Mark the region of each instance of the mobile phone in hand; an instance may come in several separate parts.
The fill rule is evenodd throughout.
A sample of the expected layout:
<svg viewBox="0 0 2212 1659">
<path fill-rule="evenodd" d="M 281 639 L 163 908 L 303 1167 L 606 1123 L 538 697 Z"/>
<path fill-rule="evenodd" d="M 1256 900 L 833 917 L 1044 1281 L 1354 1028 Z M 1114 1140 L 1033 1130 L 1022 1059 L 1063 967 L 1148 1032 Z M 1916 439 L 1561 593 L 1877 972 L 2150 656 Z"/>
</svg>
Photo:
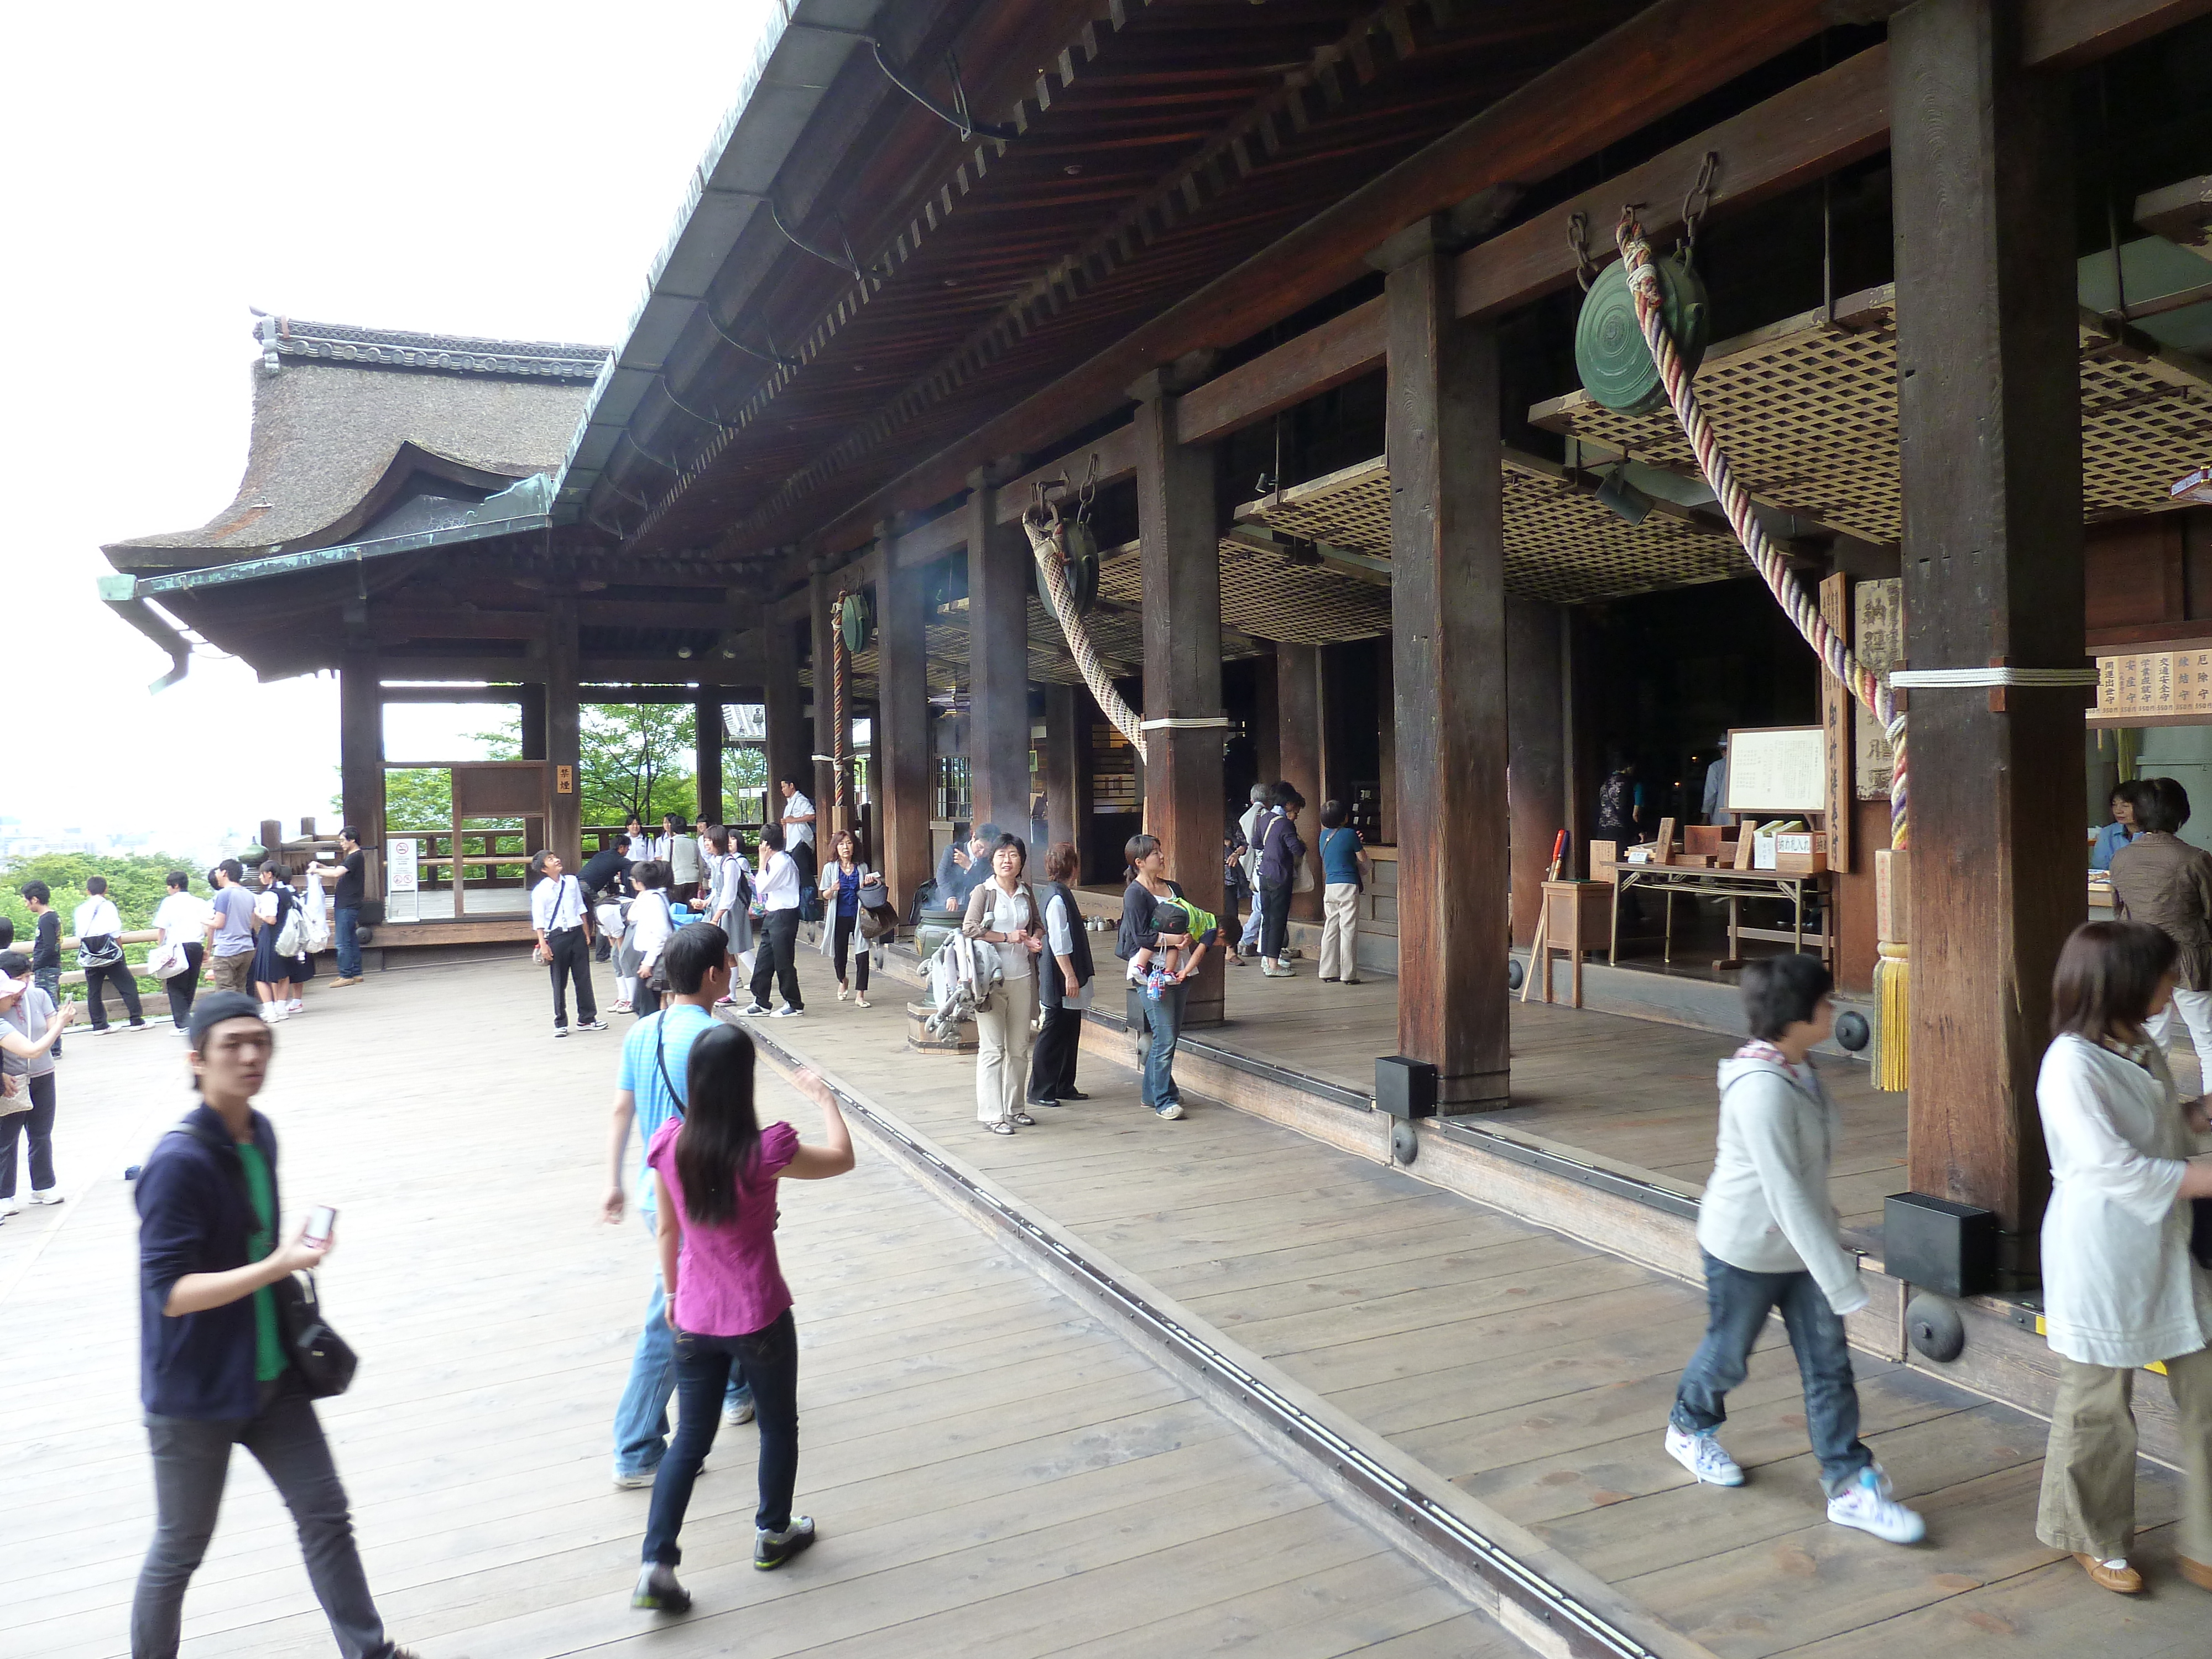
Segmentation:
<svg viewBox="0 0 2212 1659">
<path fill-rule="evenodd" d="M 337 1210 L 331 1206 L 316 1206 L 309 1212 L 303 1234 L 303 1242 L 319 1249 L 328 1244 L 334 1227 Z"/>
</svg>

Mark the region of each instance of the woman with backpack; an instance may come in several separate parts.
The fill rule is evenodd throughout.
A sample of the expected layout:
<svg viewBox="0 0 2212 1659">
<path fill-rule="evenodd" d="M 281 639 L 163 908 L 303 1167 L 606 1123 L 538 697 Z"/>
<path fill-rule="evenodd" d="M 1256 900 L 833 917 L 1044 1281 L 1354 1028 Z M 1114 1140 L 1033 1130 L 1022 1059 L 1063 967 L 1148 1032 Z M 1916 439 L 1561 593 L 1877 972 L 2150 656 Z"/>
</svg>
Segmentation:
<svg viewBox="0 0 2212 1659">
<path fill-rule="evenodd" d="M 2171 1001 L 2184 953 L 2166 930 L 2121 920 L 2079 927 L 2063 947 L 2053 981 L 2052 1039 L 2039 1071 L 2036 1097 L 2054 1181 L 2040 1235 L 2045 1328 L 2060 1370 L 2036 1527 L 2042 1542 L 2072 1553 L 2097 1585 L 2123 1595 L 2140 1593 L 2143 1577 L 2128 1560 L 2136 1528 L 2136 1431 L 2131 1395 L 2140 1369 L 2160 1361 L 2177 1412 L 2183 1476 L 2176 1566 L 2195 1585 L 2212 1590 L 2212 1273 L 2191 1256 L 2193 1201 L 2212 1198 L 2212 1158 L 2197 1156 L 2209 1126 L 2202 1099 L 2184 1105 L 2152 1028 Z"/>
<path fill-rule="evenodd" d="M 720 1425 L 726 1389 L 734 1369 L 751 1388 L 760 1442 L 753 1565 L 762 1571 L 778 1568 L 815 1541 L 813 1518 L 791 1513 L 798 1461 L 797 1345 L 791 1295 L 781 1273 L 775 1244 L 780 1179 L 821 1180 L 845 1174 L 855 1165 L 851 1139 L 832 1094 L 811 1071 L 799 1071 L 793 1084 L 823 1112 L 824 1143 L 806 1146 L 788 1123 L 760 1124 L 755 1101 L 755 1046 L 742 1028 L 719 1024 L 694 1040 L 686 1070 L 686 1110 L 656 1133 L 645 1156 L 655 1183 L 657 1237 L 677 1365 L 679 1426 L 655 1474 L 641 1573 L 630 1604 L 640 1610 L 681 1613 L 691 1602 L 673 1571 L 682 1559 L 678 1540 L 697 1474 Z"/>
<path fill-rule="evenodd" d="M 1036 1121 L 1026 1109 L 1025 1095 L 1036 1000 L 1034 959 L 1044 948 L 1042 918 L 1032 890 L 1024 878 L 1027 850 L 1018 836 L 1001 833 L 990 854 L 992 876 L 970 892 L 962 927 L 966 937 L 997 946 L 1002 980 L 975 1017 L 979 1042 L 976 1077 L 977 1117 L 994 1134 L 1010 1135 L 1019 1127 L 1034 1127 Z"/>
<path fill-rule="evenodd" d="M 289 865 L 267 861 L 261 867 L 262 890 L 256 899 L 252 925 L 255 931 L 254 976 L 264 1019 L 272 1024 L 304 1010 L 301 991 L 314 970 L 307 954 L 306 918 L 298 893 L 290 884 L 294 872 Z"/>
<path fill-rule="evenodd" d="M 1270 793 L 1278 813 L 1266 822 L 1259 872 L 1264 921 L 1261 950 L 1263 975 L 1286 978 L 1294 975 L 1286 957 L 1290 901 L 1308 850 L 1296 830 L 1296 817 L 1307 803 L 1288 781 L 1279 781 Z"/>
</svg>

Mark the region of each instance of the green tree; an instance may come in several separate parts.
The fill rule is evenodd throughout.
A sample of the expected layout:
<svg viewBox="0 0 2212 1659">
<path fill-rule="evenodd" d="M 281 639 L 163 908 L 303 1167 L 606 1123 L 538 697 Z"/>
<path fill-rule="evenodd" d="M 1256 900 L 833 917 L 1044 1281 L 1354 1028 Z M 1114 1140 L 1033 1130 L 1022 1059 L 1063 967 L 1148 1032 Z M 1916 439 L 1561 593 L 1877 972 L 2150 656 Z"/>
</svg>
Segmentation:
<svg viewBox="0 0 2212 1659">
<path fill-rule="evenodd" d="M 649 824 L 657 824 L 662 813 L 673 811 L 689 820 L 697 805 L 692 760 L 696 753 L 696 714 L 690 707 L 676 705 L 586 704 L 580 713 L 580 786 L 581 820 L 586 824 L 620 824 L 634 811 Z M 474 734 L 491 759 L 520 758 L 520 711 L 507 714 L 495 728 Z"/>
<path fill-rule="evenodd" d="M 23 884 L 35 879 L 47 884 L 65 936 L 73 930 L 73 910 L 88 896 L 84 884 L 94 876 L 103 877 L 127 932 L 150 927 L 153 914 L 167 894 L 166 876 L 180 869 L 191 878 L 190 890 L 204 898 L 210 890 L 203 872 L 191 860 L 167 854 L 98 855 L 82 854 L 45 854 L 22 856 L 9 861 L 0 876 L 0 914 L 14 921 L 15 943 L 9 948 L 28 951 L 36 920 L 19 892 Z M 137 979 L 142 996 L 160 997 L 161 981 L 141 975 Z M 64 952 L 64 971 L 75 969 L 74 957 Z M 134 961 L 146 947 L 127 947 Z M 81 990 L 64 994 L 81 997 Z"/>
<path fill-rule="evenodd" d="M 452 787 L 450 772 L 442 769 L 395 769 L 386 772 L 386 822 L 388 830 L 446 830 L 451 823 Z M 340 810 L 334 800 L 333 810 Z"/>
</svg>

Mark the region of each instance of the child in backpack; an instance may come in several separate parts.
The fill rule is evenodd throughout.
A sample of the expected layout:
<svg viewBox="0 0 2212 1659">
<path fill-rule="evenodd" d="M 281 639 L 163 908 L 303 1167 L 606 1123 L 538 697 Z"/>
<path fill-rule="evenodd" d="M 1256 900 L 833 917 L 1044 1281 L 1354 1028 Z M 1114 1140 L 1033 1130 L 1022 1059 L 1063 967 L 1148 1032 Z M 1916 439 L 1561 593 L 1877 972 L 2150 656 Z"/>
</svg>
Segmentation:
<svg viewBox="0 0 2212 1659">
<path fill-rule="evenodd" d="M 1926 1530 L 1922 1516 L 1893 1500 L 1886 1475 L 1858 1435 L 1859 1409 L 1842 1316 L 1868 1306 L 1856 1259 L 1843 1245 L 1828 1185 L 1830 1158 L 1840 1121 L 1808 1054 L 1833 1028 L 1832 978 L 1816 957 L 1794 954 L 1747 963 L 1741 985 L 1752 1039 L 1719 1066 L 1720 1115 L 1717 1162 L 1701 1200 L 1697 1231 L 1708 1284 L 1709 1329 L 1678 1386 L 1664 1448 L 1702 1483 L 1737 1487 L 1745 1474 L 1717 1442 L 1728 1392 L 1745 1378 L 1748 1356 L 1771 1310 L 1779 1310 L 1803 1376 L 1808 1437 L 1820 1460 L 1830 1521 L 1898 1543 L 1918 1542 Z"/>
</svg>

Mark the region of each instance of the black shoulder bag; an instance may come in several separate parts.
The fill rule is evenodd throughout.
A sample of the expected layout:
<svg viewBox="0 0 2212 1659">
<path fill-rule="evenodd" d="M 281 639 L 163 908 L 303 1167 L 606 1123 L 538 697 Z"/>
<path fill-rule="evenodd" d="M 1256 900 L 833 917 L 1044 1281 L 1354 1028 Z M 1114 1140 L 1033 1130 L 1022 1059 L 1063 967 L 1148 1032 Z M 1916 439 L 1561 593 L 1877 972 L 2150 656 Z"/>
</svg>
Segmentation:
<svg viewBox="0 0 2212 1659">
<path fill-rule="evenodd" d="M 341 1395 L 349 1386 L 359 1364 L 356 1352 L 324 1319 L 313 1273 L 301 1270 L 274 1281 L 270 1285 L 283 1346 L 311 1398 L 320 1399 Z M 235 1160 L 236 1151 L 188 1121 L 178 1126 L 187 1134 Z M 240 1159 L 236 1164 L 240 1191 L 250 1218 L 254 1213 L 251 1189 Z M 272 1217 L 271 1237 L 275 1241 L 276 1218 Z"/>
</svg>

